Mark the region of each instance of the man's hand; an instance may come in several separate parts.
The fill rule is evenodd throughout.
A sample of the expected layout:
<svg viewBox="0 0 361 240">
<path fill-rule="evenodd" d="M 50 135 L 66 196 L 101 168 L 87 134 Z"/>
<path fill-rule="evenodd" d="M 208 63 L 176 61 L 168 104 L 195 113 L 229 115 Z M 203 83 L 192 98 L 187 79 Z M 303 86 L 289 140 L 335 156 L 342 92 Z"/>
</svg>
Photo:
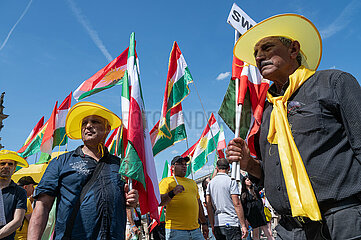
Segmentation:
<svg viewBox="0 0 361 240">
<path fill-rule="evenodd" d="M 246 170 L 249 163 L 249 161 L 253 160 L 253 159 L 250 154 L 250 151 L 246 142 L 241 138 L 234 138 L 234 139 L 230 141 L 228 145 L 226 150 L 227 158 L 230 163 L 239 161 L 242 170 Z"/>
<path fill-rule="evenodd" d="M 176 195 L 184 191 L 185 189 L 182 185 L 178 185 L 173 189 L 173 193 Z"/>
<path fill-rule="evenodd" d="M 246 226 L 242 226 L 241 230 L 242 232 L 242 239 L 245 239 L 248 235 L 248 230 Z"/>
<path fill-rule="evenodd" d="M 124 188 L 125 196 L 126 206 L 129 207 L 136 207 L 137 204 L 139 199 L 138 191 L 134 189 L 133 189 L 129 191 L 129 185 L 127 184 L 125 184 Z"/>
<path fill-rule="evenodd" d="M 209 229 L 208 228 L 208 224 L 201 224 L 202 234 L 203 232 L 203 237 L 206 239 L 208 239 Z"/>
</svg>

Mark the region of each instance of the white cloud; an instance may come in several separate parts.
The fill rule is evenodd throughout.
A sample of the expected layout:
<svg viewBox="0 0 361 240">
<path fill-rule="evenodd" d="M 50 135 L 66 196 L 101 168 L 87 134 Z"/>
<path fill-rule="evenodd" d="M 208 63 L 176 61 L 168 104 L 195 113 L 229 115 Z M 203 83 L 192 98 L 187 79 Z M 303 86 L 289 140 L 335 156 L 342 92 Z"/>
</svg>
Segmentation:
<svg viewBox="0 0 361 240">
<path fill-rule="evenodd" d="M 171 153 L 173 154 L 177 154 L 180 153 L 176 150 L 172 150 Z"/>
<path fill-rule="evenodd" d="M 77 7 L 73 1 L 74 0 L 68 0 L 69 5 L 72 11 L 81 25 L 85 28 L 86 31 L 89 35 L 95 44 L 100 50 L 107 59 L 109 62 L 113 60 L 113 58 L 108 51 L 99 37 L 98 34 L 92 27 L 86 18 L 85 15 L 82 14 L 81 10 Z"/>
<path fill-rule="evenodd" d="M 23 12 L 19 18 L 13 26 L 9 32 L 7 36 L 4 41 L 0 47 L 0 51 L 4 48 L 7 42 L 15 28 L 19 22 L 20 22 L 27 12 L 32 2 L 32 0 L 30 0 L 28 4 Z"/>
<path fill-rule="evenodd" d="M 225 79 L 229 77 L 231 74 L 230 72 L 223 72 L 225 73 L 221 73 L 217 76 L 216 80 L 220 81 Z"/>
<path fill-rule="evenodd" d="M 352 18 L 358 14 L 361 3 L 359 0 L 353 0 L 344 8 L 338 17 L 336 17 L 334 21 L 328 26 L 320 31 L 322 38 L 325 39 L 332 36 L 338 32 L 342 30 L 349 25 L 352 20 Z"/>
</svg>

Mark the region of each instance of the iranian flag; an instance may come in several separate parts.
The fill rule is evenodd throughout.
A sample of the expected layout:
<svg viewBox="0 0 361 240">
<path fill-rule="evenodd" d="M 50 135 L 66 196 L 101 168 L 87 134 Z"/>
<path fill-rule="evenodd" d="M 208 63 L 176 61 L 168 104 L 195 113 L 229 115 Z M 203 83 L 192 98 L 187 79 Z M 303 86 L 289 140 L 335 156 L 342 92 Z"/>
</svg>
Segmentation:
<svg viewBox="0 0 361 240">
<path fill-rule="evenodd" d="M 223 127 L 221 124 L 220 130 L 217 146 L 217 154 L 218 158 L 225 158 L 225 155 L 223 149 L 227 148 L 226 147 L 226 143 Z"/>
<path fill-rule="evenodd" d="M 25 158 L 36 153 L 36 152 L 40 151 L 41 140 L 42 138 L 41 130 L 44 129 L 44 115 L 35 126 L 25 141 L 24 145 L 17 151 L 21 156 Z"/>
<path fill-rule="evenodd" d="M 67 114 L 71 106 L 71 99 L 72 93 L 70 93 L 64 100 L 58 108 L 55 107 L 52 114 L 47 123 L 47 127 L 44 134 L 40 148 L 42 153 L 38 162 L 38 164 L 44 163 L 50 160 L 52 149 L 56 146 L 62 146 L 66 144 L 68 140 L 65 130 L 65 123 Z M 57 102 L 56 104 L 55 106 L 57 106 Z"/>
<path fill-rule="evenodd" d="M 204 130 L 200 138 L 192 147 L 182 154 L 182 157 L 189 156 L 191 159 L 191 169 L 193 173 L 199 170 L 206 164 L 207 160 L 207 156 L 211 153 L 216 150 L 221 134 L 219 126 L 213 114 L 212 113 Z M 221 143 L 224 140 L 226 139 L 221 139 Z M 219 145 L 222 146 L 222 144 Z"/>
<path fill-rule="evenodd" d="M 87 80 L 82 83 L 74 92 L 73 96 L 77 101 L 85 98 L 101 91 L 112 87 L 116 85 L 120 85 L 122 82 L 121 80 L 124 76 L 127 65 L 128 48 L 123 52 L 116 58 L 107 65 L 100 70 Z"/>
<path fill-rule="evenodd" d="M 186 134 L 182 109 L 181 102 L 184 98 L 188 96 L 190 92 L 188 86 L 193 80 L 183 55 L 180 50 L 177 42 L 174 42 L 169 61 L 168 71 L 161 115 L 160 119 L 153 128 L 150 133 L 154 156 L 165 149 L 182 140 L 186 139 Z"/>
<path fill-rule="evenodd" d="M 240 81 L 239 96 L 237 100 L 237 104 L 242 104 L 241 122 L 240 129 L 240 138 L 246 139 L 252 155 L 256 156 L 256 153 L 254 145 L 254 135 L 258 132 L 262 119 L 263 110 L 267 91 L 269 87 L 269 80 L 264 79 L 257 68 L 246 63 L 241 72 Z M 220 109 L 218 113 L 231 130 L 235 131 L 235 119 L 236 114 L 235 105 L 236 104 L 235 81 L 231 80 Z"/>
<path fill-rule="evenodd" d="M 158 207 L 160 200 L 160 196 L 155 165 L 153 155 L 149 132 L 147 123 L 139 76 L 139 64 L 135 49 L 135 37 L 133 32 L 130 38 L 130 43 L 127 64 L 127 69 L 124 77 L 121 100 L 123 125 L 124 125 L 123 134 L 123 140 L 125 152 L 123 160 L 120 167 L 120 173 L 129 178 L 134 180 L 133 183 L 134 188 L 138 190 L 139 196 L 139 201 L 142 214 L 149 212 L 153 219 L 159 219 L 158 211 Z"/>
<path fill-rule="evenodd" d="M 108 149 L 109 153 L 114 155 L 119 156 L 121 155 L 121 148 L 122 150 L 121 143 L 121 139 L 123 127 L 121 126 L 117 128 L 112 132 L 112 133 L 105 144 L 105 145 Z"/>
</svg>

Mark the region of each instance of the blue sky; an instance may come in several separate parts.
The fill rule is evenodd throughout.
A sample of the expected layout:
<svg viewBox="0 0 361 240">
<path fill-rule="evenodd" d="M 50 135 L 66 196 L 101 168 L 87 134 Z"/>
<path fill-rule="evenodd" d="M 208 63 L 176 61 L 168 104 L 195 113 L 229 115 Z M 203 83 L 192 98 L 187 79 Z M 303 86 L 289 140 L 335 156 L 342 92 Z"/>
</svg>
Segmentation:
<svg viewBox="0 0 361 240">
<path fill-rule="evenodd" d="M 4 127 L 0 133 L 1 143 L 6 149 L 15 150 L 19 149 L 34 126 L 43 115 L 48 119 L 56 101 L 61 102 L 68 94 L 128 47 L 130 32 L 135 32 L 140 65 L 142 89 L 148 116 L 148 123 L 150 130 L 159 118 L 167 73 L 168 60 L 173 41 L 177 41 L 194 79 L 194 85 L 190 85 L 191 95 L 183 101 L 189 147 L 198 139 L 206 123 L 197 94 L 197 89 L 208 116 L 214 111 L 220 124 L 224 124 L 217 114 L 228 85 L 231 67 L 234 38 L 234 30 L 226 21 L 234 1 L 225 0 L 221 1 L 118 1 L 110 0 L 96 1 L 74 0 L 51 1 L 39 0 L 0 0 L 0 92 L 6 92 L 4 103 L 4 113 L 10 115 L 4 122 Z M 361 50 L 361 22 L 359 18 L 361 10 L 360 0 L 346 1 L 303 1 L 295 0 L 253 1 L 247 0 L 234 2 L 257 22 L 274 15 L 282 13 L 299 13 L 310 19 L 319 30 L 323 39 L 323 54 L 319 70 L 333 68 L 339 69 L 352 73 L 360 82 L 361 76 L 359 57 Z M 103 105 L 120 115 L 120 95 L 121 87 L 117 86 L 86 99 Z M 185 140 L 157 155 L 155 160 L 159 178 L 166 159 L 170 160 L 188 149 Z M 211 162 L 205 168 L 196 173 L 195 178 L 211 172 Z M 82 142 L 70 140 L 68 148 L 73 149 Z M 232 133 L 224 125 L 227 143 L 232 137 Z M 212 154 L 209 159 L 212 163 L 214 158 Z M 36 158 L 29 158 L 31 164 Z"/>
</svg>

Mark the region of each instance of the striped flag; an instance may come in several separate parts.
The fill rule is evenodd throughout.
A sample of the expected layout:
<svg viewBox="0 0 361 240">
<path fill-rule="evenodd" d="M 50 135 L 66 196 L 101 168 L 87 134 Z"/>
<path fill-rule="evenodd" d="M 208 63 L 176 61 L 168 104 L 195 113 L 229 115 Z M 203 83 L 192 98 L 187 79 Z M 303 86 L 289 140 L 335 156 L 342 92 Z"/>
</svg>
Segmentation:
<svg viewBox="0 0 361 240">
<path fill-rule="evenodd" d="M 153 128 L 150 133 L 154 156 L 165 149 L 182 140 L 186 139 L 186 134 L 181 103 L 189 94 L 188 84 L 192 83 L 193 80 L 183 55 L 180 50 L 177 42 L 174 42 L 169 61 L 168 71 L 161 115 L 160 119 Z"/>
<path fill-rule="evenodd" d="M 121 79 L 123 78 L 127 65 L 128 48 L 123 52 L 116 58 L 96 73 L 90 78 L 82 83 L 74 92 L 73 96 L 77 101 L 85 98 L 96 93 L 122 83 Z"/>
<path fill-rule="evenodd" d="M 23 146 L 27 145 L 30 141 L 31 142 L 36 135 L 40 130 L 41 128 L 44 124 L 44 115 L 35 126 L 31 132 L 28 136 Z"/>
<path fill-rule="evenodd" d="M 105 142 L 105 147 L 107 147 L 110 154 L 117 155 L 115 156 L 120 156 L 122 147 L 121 145 L 122 139 L 121 139 L 123 127 L 121 126 L 117 128 L 116 128 L 108 139 L 106 143 Z"/>
<path fill-rule="evenodd" d="M 131 33 L 127 64 L 127 69 L 124 78 L 122 90 L 121 104 L 122 108 L 122 117 L 124 126 L 123 133 L 123 139 L 125 151 L 123 160 L 120 167 L 120 173 L 129 178 L 135 180 L 133 186 L 138 190 L 139 196 L 139 201 L 142 214 L 149 212 L 152 218 L 159 219 L 158 211 L 158 207 L 160 200 L 160 194 L 150 138 L 146 117 L 139 76 L 139 65 L 137 56 L 135 50 L 135 41 L 134 33 Z"/>
<path fill-rule="evenodd" d="M 42 162 L 50 159 L 52 150 L 53 148 L 53 136 L 56 124 L 56 120 L 57 106 L 58 102 L 56 102 L 52 113 L 48 121 L 47 122 L 47 128 L 46 128 L 43 136 L 42 141 L 40 148 L 40 149 L 42 153 L 40 157 L 39 161 L 43 161 Z"/>
<path fill-rule="evenodd" d="M 171 168 L 170 165 L 166 159 L 164 166 L 163 172 L 162 175 L 162 179 L 166 178 L 167 177 L 172 176 L 171 172 Z"/>
<path fill-rule="evenodd" d="M 23 158 L 25 158 L 36 153 L 36 152 L 40 151 L 41 139 L 42 138 L 39 139 L 38 135 L 41 130 L 42 130 L 44 123 L 44 115 L 35 126 L 25 141 L 24 145 L 17 151 Z"/>
<path fill-rule="evenodd" d="M 269 84 L 269 80 L 263 79 L 257 68 L 246 63 L 241 72 L 239 95 L 237 102 L 242 105 L 240 136 L 241 138 L 246 139 L 252 155 L 256 156 L 256 153 L 254 145 L 254 136 L 258 131 L 261 123 L 264 105 Z M 235 81 L 231 80 L 221 106 L 218 113 L 222 118 L 229 128 L 233 131 L 235 130 Z"/>
<path fill-rule="evenodd" d="M 40 149 L 42 153 L 39 159 L 38 164 L 44 163 L 50 160 L 52 151 L 55 146 L 64 146 L 67 142 L 68 138 L 65 132 L 65 123 L 67 114 L 71 106 L 71 99 L 72 93 L 70 93 L 64 100 L 58 108 L 55 107 L 52 114 L 47 123 L 48 123 L 47 127 L 44 133 Z M 55 105 L 57 107 L 57 101 Z"/>
<path fill-rule="evenodd" d="M 191 164 L 192 172 L 195 172 L 199 170 L 206 164 L 207 160 L 207 156 L 211 153 L 216 150 L 221 133 L 219 126 L 213 114 L 212 113 L 206 126 L 199 140 L 190 148 L 186 152 L 182 154 L 182 157 L 189 156 L 191 159 Z M 221 138 L 221 142 L 223 141 Z M 222 146 L 222 144 L 219 145 Z"/>
</svg>

